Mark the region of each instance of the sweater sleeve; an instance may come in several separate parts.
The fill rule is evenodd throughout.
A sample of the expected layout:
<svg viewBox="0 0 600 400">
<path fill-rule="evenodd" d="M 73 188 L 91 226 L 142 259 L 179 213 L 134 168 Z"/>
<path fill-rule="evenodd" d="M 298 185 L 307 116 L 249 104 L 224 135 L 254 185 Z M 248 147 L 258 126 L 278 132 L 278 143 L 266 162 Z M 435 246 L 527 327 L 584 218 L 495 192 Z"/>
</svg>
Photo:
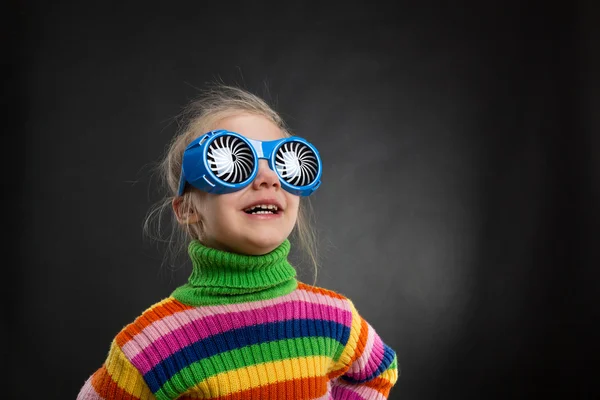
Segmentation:
<svg viewBox="0 0 600 400">
<path fill-rule="evenodd" d="M 76 400 L 146 400 L 155 399 L 139 371 L 130 362 L 115 341 L 113 339 L 108 356 L 101 368 L 88 378 L 81 389 Z"/>
<path fill-rule="evenodd" d="M 339 359 L 330 375 L 332 387 L 332 394 L 334 399 L 347 400 L 387 399 L 391 389 L 398 379 L 398 365 L 396 353 L 390 347 L 386 345 L 368 322 L 360 316 L 352 303 L 348 299 L 352 313 L 352 321 L 349 338 Z"/>
</svg>

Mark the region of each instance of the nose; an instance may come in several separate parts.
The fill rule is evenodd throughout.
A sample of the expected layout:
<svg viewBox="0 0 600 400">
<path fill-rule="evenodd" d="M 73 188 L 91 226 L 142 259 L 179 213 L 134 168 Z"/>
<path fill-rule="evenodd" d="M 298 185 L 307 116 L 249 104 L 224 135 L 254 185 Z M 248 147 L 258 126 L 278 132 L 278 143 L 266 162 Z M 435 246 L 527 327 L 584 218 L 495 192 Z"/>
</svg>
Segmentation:
<svg viewBox="0 0 600 400">
<path fill-rule="evenodd" d="M 259 166 L 256 177 L 252 183 L 252 187 L 255 189 L 259 189 L 263 188 L 265 189 L 273 187 L 278 189 L 280 186 L 279 178 L 275 172 L 269 168 L 268 161 L 260 158 L 259 162 Z"/>
</svg>

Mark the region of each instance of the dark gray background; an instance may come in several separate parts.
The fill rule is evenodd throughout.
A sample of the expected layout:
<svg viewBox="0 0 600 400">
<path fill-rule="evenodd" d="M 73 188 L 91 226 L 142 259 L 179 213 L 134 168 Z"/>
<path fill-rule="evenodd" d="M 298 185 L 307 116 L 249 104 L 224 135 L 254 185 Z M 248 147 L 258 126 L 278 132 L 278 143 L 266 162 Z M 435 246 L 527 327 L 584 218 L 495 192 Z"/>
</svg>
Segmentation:
<svg viewBox="0 0 600 400">
<path fill-rule="evenodd" d="M 591 327 L 598 316 L 597 282 L 600 184 L 597 7 L 590 2 L 550 5 L 545 2 L 436 2 L 373 4 L 221 2 L 60 2 L 16 3 L 3 17 L 12 39 L 4 94 L 7 128 L 4 147 L 7 253 L 5 295 L 5 366 L 9 373 L 5 384 L 12 398 L 72 399 L 89 375 L 103 363 L 113 336 L 146 308 L 186 281 L 188 266 L 173 271 L 161 265 L 161 249 L 142 237 L 141 222 L 157 195 L 150 169 L 175 131 L 172 117 L 209 81 L 220 78 L 227 83 L 237 83 L 273 101 L 296 133 L 314 142 L 324 158 L 323 185 L 313 198 L 322 253 L 318 284 L 351 297 L 361 313 L 398 354 L 402 373 L 390 399 L 501 399 L 542 393 L 589 399 L 595 384 L 586 374 L 598 363 L 598 332 Z M 299 275 L 310 282 L 311 269 L 299 263 Z"/>
</svg>

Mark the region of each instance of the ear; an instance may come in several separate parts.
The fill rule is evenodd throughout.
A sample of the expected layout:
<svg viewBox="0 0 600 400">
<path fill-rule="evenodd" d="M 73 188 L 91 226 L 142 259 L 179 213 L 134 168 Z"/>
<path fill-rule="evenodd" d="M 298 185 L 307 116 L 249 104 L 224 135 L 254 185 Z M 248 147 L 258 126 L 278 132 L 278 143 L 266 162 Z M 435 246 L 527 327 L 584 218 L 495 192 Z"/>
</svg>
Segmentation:
<svg viewBox="0 0 600 400">
<path fill-rule="evenodd" d="M 184 225 L 188 225 L 198 223 L 200 220 L 200 214 L 192 207 L 188 204 L 185 204 L 183 196 L 178 196 L 172 199 L 172 207 L 177 219 L 180 224 Z"/>
</svg>

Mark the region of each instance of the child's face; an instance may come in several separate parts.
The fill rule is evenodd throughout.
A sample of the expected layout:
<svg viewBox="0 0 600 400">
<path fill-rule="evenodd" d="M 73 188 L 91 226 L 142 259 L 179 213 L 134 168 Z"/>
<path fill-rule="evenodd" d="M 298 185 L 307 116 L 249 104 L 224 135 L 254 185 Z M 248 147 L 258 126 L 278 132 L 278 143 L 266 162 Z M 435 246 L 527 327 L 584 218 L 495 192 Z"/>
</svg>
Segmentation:
<svg viewBox="0 0 600 400">
<path fill-rule="evenodd" d="M 267 159 L 260 159 L 258 172 L 254 181 L 244 189 L 227 194 L 218 194 L 202 193 L 199 197 L 199 207 L 203 230 L 203 241 L 206 246 L 236 253 L 255 255 L 265 254 L 275 249 L 289 236 L 296 222 L 299 204 L 299 196 L 292 195 L 281 187 L 277 174 L 269 168 Z M 248 114 L 239 114 L 222 119 L 211 129 L 223 129 L 239 133 L 250 139 L 265 141 L 280 139 L 284 136 L 280 129 L 265 117 Z M 275 214 L 249 214 L 245 210 L 257 204 L 278 206 Z"/>
</svg>

